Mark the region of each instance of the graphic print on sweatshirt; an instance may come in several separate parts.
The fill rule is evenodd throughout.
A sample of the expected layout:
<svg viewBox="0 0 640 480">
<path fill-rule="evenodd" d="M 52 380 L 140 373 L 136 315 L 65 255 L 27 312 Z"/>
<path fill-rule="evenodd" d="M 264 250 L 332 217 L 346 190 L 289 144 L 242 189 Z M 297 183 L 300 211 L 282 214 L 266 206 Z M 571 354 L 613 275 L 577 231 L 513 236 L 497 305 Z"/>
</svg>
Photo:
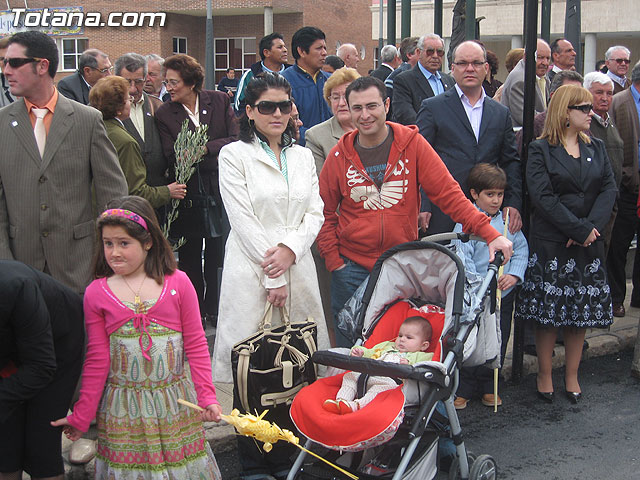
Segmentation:
<svg viewBox="0 0 640 480">
<path fill-rule="evenodd" d="M 387 180 L 384 182 L 379 190 L 370 180 L 366 178 L 351 165 L 349 167 L 346 173 L 348 187 L 351 187 L 350 196 L 351 200 L 357 203 L 363 202 L 363 208 L 367 210 L 380 210 L 393 207 L 400 201 L 407 190 L 408 180 L 404 177 L 410 172 L 402 160 L 400 160 Z M 366 182 L 370 185 L 361 185 Z"/>
</svg>

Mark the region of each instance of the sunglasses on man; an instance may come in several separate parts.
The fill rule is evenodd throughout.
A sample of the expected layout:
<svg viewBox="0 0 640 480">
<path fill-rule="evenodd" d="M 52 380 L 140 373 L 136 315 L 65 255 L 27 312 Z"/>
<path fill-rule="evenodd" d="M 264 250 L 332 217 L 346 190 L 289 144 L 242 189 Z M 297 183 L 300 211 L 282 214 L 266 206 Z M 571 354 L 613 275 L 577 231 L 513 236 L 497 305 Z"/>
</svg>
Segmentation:
<svg viewBox="0 0 640 480">
<path fill-rule="evenodd" d="M 19 57 L 8 58 L 4 57 L 2 61 L 3 66 L 7 67 L 7 64 L 13 68 L 19 68 L 29 63 L 35 63 L 43 60 L 43 58 L 31 57 L 23 57 L 25 58 Z"/>
<path fill-rule="evenodd" d="M 618 58 L 616 59 L 611 59 L 614 61 L 619 64 L 630 64 L 630 60 L 628 59 Z"/>
<path fill-rule="evenodd" d="M 286 115 L 290 113 L 292 109 L 292 100 L 286 100 L 280 102 L 266 101 L 262 101 L 253 106 L 257 108 L 259 113 L 265 115 L 270 115 L 274 113 L 277 107 L 281 113 Z"/>
<path fill-rule="evenodd" d="M 436 52 L 439 57 L 443 57 L 445 52 L 444 49 L 440 48 L 436 49 L 432 48 L 427 48 L 425 51 L 427 56 L 433 56 Z"/>
</svg>

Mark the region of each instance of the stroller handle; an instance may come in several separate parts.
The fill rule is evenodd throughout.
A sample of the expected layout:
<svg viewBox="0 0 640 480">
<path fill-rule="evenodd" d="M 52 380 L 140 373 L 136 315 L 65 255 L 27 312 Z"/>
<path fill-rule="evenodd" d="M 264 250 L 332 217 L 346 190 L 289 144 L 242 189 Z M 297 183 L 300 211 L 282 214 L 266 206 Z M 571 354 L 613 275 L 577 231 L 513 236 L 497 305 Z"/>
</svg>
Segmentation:
<svg viewBox="0 0 640 480">
<path fill-rule="evenodd" d="M 349 371 L 354 371 L 367 374 L 371 376 L 380 376 L 401 379 L 411 379 L 419 381 L 426 381 L 438 383 L 444 386 L 448 386 L 448 382 L 442 372 L 436 368 L 432 368 L 427 365 L 417 365 L 417 366 L 393 363 L 374 359 L 347 355 L 341 353 L 324 350 L 314 352 L 312 359 L 314 363 L 340 368 Z"/>
</svg>

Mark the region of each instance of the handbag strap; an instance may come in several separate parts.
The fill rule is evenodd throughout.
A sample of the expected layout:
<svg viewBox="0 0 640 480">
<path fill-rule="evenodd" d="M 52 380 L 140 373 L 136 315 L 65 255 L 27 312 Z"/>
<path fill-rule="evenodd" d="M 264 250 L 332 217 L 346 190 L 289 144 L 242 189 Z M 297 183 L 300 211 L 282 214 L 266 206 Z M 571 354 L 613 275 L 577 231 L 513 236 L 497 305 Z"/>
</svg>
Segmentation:
<svg viewBox="0 0 640 480">
<path fill-rule="evenodd" d="M 272 326 L 273 304 L 267 301 L 265 305 L 265 311 L 264 309 L 263 317 L 258 327 L 259 331 L 267 330 L 271 330 Z M 287 309 L 286 305 L 283 307 L 276 307 L 281 310 L 281 314 L 283 321 L 286 326 L 290 326 L 290 320 L 288 308 Z"/>
</svg>

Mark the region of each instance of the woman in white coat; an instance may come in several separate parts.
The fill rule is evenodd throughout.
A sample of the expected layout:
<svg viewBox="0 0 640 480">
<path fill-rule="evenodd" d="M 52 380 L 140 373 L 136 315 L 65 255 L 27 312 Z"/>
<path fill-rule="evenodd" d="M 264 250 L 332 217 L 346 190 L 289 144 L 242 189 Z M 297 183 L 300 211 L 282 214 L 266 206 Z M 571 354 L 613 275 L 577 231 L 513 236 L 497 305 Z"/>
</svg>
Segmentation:
<svg viewBox="0 0 640 480">
<path fill-rule="evenodd" d="M 219 156 L 220 192 L 232 227 L 226 246 L 213 364 L 214 381 L 232 383 L 230 360 L 232 346 L 257 331 L 267 300 L 275 307 L 288 307 L 292 321 L 312 318 L 318 322 L 318 348 L 328 348 L 329 344 L 314 264 L 310 249 L 323 222 L 323 205 L 319 192 L 314 160 L 311 151 L 293 143 L 293 125 L 289 123 L 291 110 L 291 87 L 280 75 L 266 74 L 252 79 L 245 92 L 246 111 L 240 120 L 240 140 L 222 147 Z M 243 469 L 243 478 L 285 478 L 289 467 L 288 448 L 277 443 L 269 454 L 263 456 L 250 438 L 238 437 L 239 456 Z M 279 309 L 274 309 L 273 325 L 279 324 Z M 234 408 L 240 405 L 234 393 Z"/>
</svg>

